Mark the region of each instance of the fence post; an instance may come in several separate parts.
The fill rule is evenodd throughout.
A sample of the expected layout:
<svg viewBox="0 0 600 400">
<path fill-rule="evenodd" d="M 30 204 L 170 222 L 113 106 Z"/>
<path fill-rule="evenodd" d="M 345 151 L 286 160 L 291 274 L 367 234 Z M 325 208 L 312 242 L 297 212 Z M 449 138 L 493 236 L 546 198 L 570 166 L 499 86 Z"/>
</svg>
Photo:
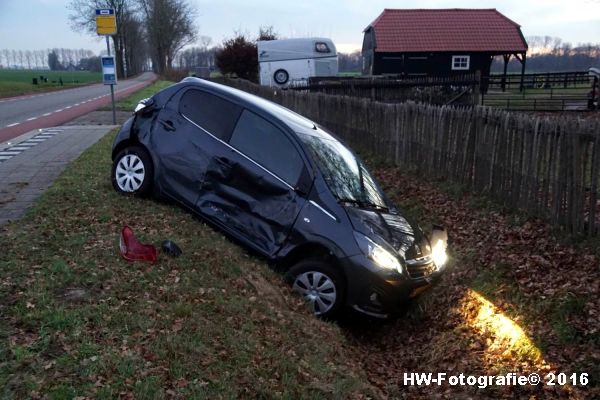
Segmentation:
<svg viewBox="0 0 600 400">
<path fill-rule="evenodd" d="M 480 98 L 482 85 L 481 83 L 482 79 L 481 73 L 478 69 L 475 73 L 475 86 L 474 101 L 474 105 L 479 105 Z"/>
</svg>

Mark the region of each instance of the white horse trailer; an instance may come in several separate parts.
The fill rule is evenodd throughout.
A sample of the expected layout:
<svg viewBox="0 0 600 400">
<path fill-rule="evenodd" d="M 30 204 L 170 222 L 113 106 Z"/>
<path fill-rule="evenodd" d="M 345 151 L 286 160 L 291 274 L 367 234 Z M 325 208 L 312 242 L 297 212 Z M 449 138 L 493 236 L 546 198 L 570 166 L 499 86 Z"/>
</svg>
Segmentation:
<svg viewBox="0 0 600 400">
<path fill-rule="evenodd" d="M 323 38 L 295 38 L 267 41 L 258 41 L 257 46 L 259 66 L 260 84 L 267 86 L 286 86 L 305 81 L 314 76 L 336 76 L 338 72 L 338 59 L 335 46 L 331 39 Z"/>
</svg>

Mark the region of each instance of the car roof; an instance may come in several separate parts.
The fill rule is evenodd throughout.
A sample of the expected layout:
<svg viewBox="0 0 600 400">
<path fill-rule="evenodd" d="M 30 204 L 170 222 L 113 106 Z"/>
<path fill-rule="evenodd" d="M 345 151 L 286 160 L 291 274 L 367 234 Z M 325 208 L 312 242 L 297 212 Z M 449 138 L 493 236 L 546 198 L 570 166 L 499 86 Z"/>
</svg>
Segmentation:
<svg viewBox="0 0 600 400">
<path fill-rule="evenodd" d="M 249 109 L 257 109 L 265 113 L 273 116 L 283 123 L 289 126 L 295 132 L 300 132 L 304 133 L 316 129 L 316 124 L 307 118 L 296 113 L 278 104 L 241 90 L 225 85 L 194 77 L 186 77 L 180 83 L 200 88 L 207 89 L 211 92 L 234 98 L 245 107 Z"/>
</svg>

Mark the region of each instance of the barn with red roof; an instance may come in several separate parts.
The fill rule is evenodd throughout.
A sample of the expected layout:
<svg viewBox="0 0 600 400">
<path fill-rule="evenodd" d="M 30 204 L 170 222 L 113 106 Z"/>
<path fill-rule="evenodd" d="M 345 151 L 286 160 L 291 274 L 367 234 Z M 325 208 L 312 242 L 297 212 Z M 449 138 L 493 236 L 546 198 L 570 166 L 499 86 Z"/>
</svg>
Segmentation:
<svg viewBox="0 0 600 400">
<path fill-rule="evenodd" d="M 527 45 L 519 25 L 494 9 L 385 9 L 364 31 L 364 35 L 362 51 L 364 75 L 381 75 L 388 74 L 408 76 L 440 76 L 480 72 L 482 76 L 488 76 L 493 56 L 504 56 L 505 67 L 512 55 L 520 60 L 524 71 L 526 58 Z"/>
</svg>

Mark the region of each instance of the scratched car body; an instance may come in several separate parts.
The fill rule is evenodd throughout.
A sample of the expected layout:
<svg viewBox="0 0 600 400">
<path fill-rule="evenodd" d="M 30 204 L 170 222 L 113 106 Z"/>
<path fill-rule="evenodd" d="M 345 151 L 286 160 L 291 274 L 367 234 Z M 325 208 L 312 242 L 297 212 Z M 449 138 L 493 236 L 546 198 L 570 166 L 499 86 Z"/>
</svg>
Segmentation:
<svg viewBox="0 0 600 400">
<path fill-rule="evenodd" d="M 372 316 L 386 318 L 400 308 L 405 301 L 430 285 L 443 273 L 446 251 L 446 233 L 440 228 L 427 237 L 418 225 L 410 221 L 391 203 L 361 160 L 335 135 L 312 121 L 276 104 L 239 90 L 196 78 L 186 78 L 139 104 L 133 116 L 124 124 L 114 142 L 112 178 L 114 188 L 121 193 L 162 196 L 190 210 L 237 241 L 282 267 L 291 286 L 304 297 L 316 315 L 331 317 L 345 309 L 353 309 Z"/>
</svg>

